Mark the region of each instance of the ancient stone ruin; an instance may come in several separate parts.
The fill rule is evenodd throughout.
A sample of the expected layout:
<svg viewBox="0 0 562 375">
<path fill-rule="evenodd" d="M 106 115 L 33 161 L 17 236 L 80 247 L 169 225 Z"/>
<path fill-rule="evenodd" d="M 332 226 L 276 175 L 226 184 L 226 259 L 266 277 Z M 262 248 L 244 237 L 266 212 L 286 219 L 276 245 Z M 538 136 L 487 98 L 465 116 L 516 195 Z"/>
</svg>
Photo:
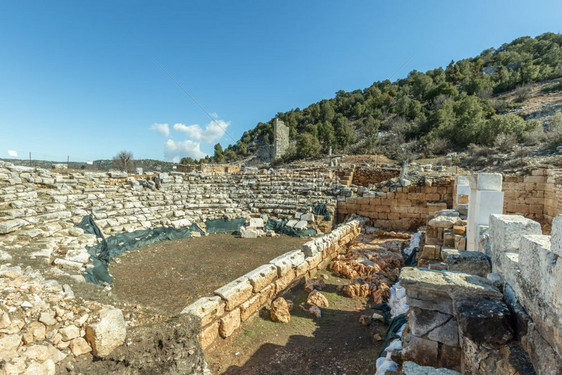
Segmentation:
<svg viewBox="0 0 562 375">
<path fill-rule="evenodd" d="M 540 169 L 522 177 L 493 174 L 450 176 L 446 172 L 424 173 L 414 170 L 417 180 L 399 179 L 397 169 L 352 166 L 347 172 L 335 167 L 317 168 L 245 170 L 229 169 L 133 175 L 119 172 L 106 173 L 47 170 L 0 162 L 0 374 L 77 372 L 103 365 L 105 372 L 208 373 L 203 351 L 215 342 L 238 334 L 242 327 L 285 292 L 305 280 L 312 295 L 308 304 L 311 314 L 320 314 L 326 303 L 311 284 L 317 271 L 326 269 L 351 281 L 340 291 L 348 297 L 367 296 L 377 303 L 388 303 L 394 316 L 408 321 L 388 336 L 395 338 L 377 361 L 377 374 L 382 373 L 551 374 L 562 374 L 562 224 L 562 171 Z M 85 282 L 84 275 L 93 269 L 97 257 L 87 250 L 102 243 L 101 237 L 78 226 L 89 216 L 105 237 L 155 228 L 183 229 L 189 235 L 207 235 L 234 223 L 239 234 L 250 238 L 268 234 L 267 223 L 277 221 L 288 231 L 314 230 L 316 235 L 300 247 L 273 259 L 187 305 L 176 321 L 158 323 L 143 337 L 131 337 L 132 317 L 104 301 L 81 299 L 69 285 L 53 279 Z M 410 240 L 402 258 L 401 250 L 378 249 L 367 243 L 379 234 Z M 276 121 L 275 156 L 286 151 L 284 123 Z"/>
</svg>

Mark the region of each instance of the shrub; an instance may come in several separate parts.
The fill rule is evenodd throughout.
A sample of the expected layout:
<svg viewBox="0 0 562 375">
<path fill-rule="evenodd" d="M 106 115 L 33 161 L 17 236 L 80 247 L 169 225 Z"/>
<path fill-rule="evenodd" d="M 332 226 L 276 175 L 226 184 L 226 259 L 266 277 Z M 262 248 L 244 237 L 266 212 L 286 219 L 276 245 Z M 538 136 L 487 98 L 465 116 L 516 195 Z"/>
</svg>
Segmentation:
<svg viewBox="0 0 562 375">
<path fill-rule="evenodd" d="M 509 152 L 513 150 L 517 143 L 517 139 L 516 138 L 513 134 L 508 134 L 502 133 L 498 135 L 497 136 L 494 141 L 494 147 L 497 149 L 502 152 Z"/>
</svg>

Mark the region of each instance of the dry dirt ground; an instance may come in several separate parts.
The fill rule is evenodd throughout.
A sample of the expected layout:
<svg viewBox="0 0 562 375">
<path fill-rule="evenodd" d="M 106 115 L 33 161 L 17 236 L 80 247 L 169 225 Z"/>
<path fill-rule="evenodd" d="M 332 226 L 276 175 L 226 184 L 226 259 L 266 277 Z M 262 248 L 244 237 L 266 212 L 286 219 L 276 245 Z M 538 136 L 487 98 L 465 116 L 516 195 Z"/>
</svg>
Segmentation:
<svg viewBox="0 0 562 375">
<path fill-rule="evenodd" d="M 186 306 L 200 297 L 213 295 L 214 290 L 284 253 L 299 248 L 308 239 L 285 236 L 252 239 L 238 238 L 230 234 L 216 234 L 203 237 L 161 242 L 130 251 L 118 257 L 116 262 L 112 262 L 109 269 L 114 278 L 112 292 L 119 300 L 144 306 L 165 315 L 176 315 Z"/>
<path fill-rule="evenodd" d="M 267 309 L 260 312 L 260 316 L 244 324 L 239 333 L 225 340 L 220 339 L 206 350 L 206 359 L 213 374 L 242 374 L 246 375 L 271 374 L 374 374 L 376 357 L 383 343 L 372 338 L 377 333 L 383 337 L 387 327 L 378 321 L 364 327 L 358 320 L 362 314 L 370 316 L 375 312 L 365 298 L 347 298 L 337 291 L 337 285 L 345 285 L 350 281 L 332 275 L 326 270 L 317 274 L 327 276 L 326 287 L 321 293 L 326 296 L 330 304 L 329 308 L 323 309 L 321 318 L 317 319 L 299 308 L 299 304 L 306 301 L 306 294 L 301 283 L 283 296 L 293 301 L 294 305 L 291 315 L 291 320 L 288 324 L 276 323 L 270 320 Z"/>
</svg>

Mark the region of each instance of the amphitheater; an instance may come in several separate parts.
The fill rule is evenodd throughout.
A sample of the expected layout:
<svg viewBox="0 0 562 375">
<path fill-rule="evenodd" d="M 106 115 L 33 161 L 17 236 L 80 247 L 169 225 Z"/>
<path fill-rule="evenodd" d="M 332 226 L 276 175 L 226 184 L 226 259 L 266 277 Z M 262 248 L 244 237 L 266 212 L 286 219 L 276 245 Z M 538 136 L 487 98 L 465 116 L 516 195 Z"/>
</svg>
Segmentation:
<svg viewBox="0 0 562 375">
<path fill-rule="evenodd" d="M 332 273 L 347 281 L 337 292 L 388 307 L 384 345 L 380 355 L 373 350 L 371 359 L 377 374 L 562 374 L 562 224 L 562 170 L 541 169 L 514 176 L 490 173 L 454 175 L 447 171 L 435 171 L 429 166 L 410 166 L 412 175 L 398 177 L 399 169 L 363 166 L 245 170 L 233 169 L 130 175 L 120 172 L 55 171 L 0 162 L 0 374 L 87 374 L 91 373 L 194 374 L 212 373 L 206 358 L 243 334 L 254 321 L 280 319 L 278 308 L 289 299 L 291 290 L 306 288 L 310 294 L 304 305 L 312 319 L 326 308 L 312 298 L 322 294 L 319 274 Z M 131 302 L 115 304 L 112 269 L 125 256 L 135 258 L 149 244 L 162 244 L 164 240 L 212 238 L 235 231 L 247 243 L 291 235 L 312 235 L 264 262 L 189 301 L 175 314 L 151 313 L 148 307 Z M 357 255 L 359 250 L 378 238 L 401 239 L 399 247 Z M 275 365 L 262 358 L 262 373 L 278 373 Z M 371 308 L 366 324 L 381 324 Z M 333 368 L 330 374 L 358 373 L 345 368 Z M 204 262 L 198 267 L 207 274 Z"/>
</svg>

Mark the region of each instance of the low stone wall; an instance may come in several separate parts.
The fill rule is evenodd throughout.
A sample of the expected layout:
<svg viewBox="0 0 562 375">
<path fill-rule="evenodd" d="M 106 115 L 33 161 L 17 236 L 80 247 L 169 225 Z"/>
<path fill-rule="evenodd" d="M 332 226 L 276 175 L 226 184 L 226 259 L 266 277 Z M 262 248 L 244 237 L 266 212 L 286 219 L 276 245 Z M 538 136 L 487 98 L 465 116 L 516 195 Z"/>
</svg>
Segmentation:
<svg viewBox="0 0 562 375">
<path fill-rule="evenodd" d="M 352 183 L 358 186 L 365 186 L 374 185 L 379 183 L 400 176 L 400 169 L 396 169 L 369 167 L 357 167 L 354 171 Z"/>
<path fill-rule="evenodd" d="M 444 202 L 448 207 L 452 207 L 454 182 L 453 177 L 445 177 L 434 181 L 428 180 L 421 185 L 414 185 L 406 187 L 386 188 L 379 192 L 370 192 L 360 197 L 349 197 L 338 201 L 337 207 L 339 215 L 346 216 L 354 213 L 372 219 L 377 228 L 388 230 L 412 230 L 425 224 L 427 215 L 435 210 L 431 203 L 438 202 Z"/>
<path fill-rule="evenodd" d="M 201 322 L 199 338 L 202 347 L 206 348 L 216 340 L 219 336 L 225 338 L 231 336 L 240 326 L 244 322 L 257 315 L 262 308 L 270 306 L 273 299 L 285 290 L 325 266 L 340 253 L 345 252 L 348 244 L 360 233 L 361 225 L 358 220 L 353 220 L 335 229 L 330 233 L 305 243 L 301 250 L 294 250 L 280 256 L 216 290 L 214 296 L 201 298 L 183 309 L 182 314 L 192 314 L 198 317 Z"/>
</svg>

